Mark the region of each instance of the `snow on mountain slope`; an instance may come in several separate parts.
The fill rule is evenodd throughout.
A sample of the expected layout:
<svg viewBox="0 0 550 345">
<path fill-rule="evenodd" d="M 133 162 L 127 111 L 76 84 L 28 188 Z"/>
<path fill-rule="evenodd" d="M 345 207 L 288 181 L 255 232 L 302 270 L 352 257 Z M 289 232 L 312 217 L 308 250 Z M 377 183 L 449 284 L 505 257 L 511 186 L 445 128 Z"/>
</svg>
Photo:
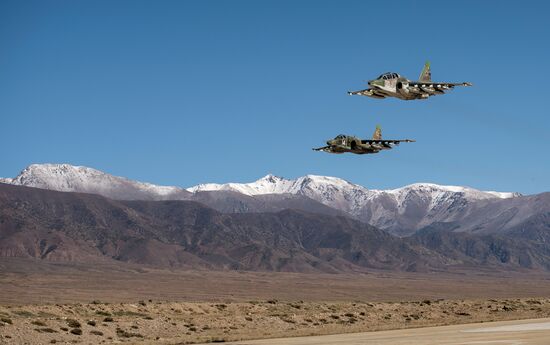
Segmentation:
<svg viewBox="0 0 550 345">
<path fill-rule="evenodd" d="M 284 179 L 273 175 L 269 175 L 255 182 L 243 184 L 232 183 L 226 184 L 204 184 L 189 188 L 190 192 L 224 190 L 234 191 L 250 195 L 277 193 L 286 193 L 303 195 L 332 207 L 346 212 L 366 222 L 399 235 L 406 235 L 435 222 L 446 222 L 458 220 L 467 215 L 472 204 L 482 200 L 496 200 L 516 197 L 521 194 L 512 193 L 486 192 L 467 187 L 453 186 L 444 186 L 427 183 L 418 183 L 391 190 L 371 190 L 338 178 L 321 176 L 309 175 L 292 180 Z"/>
<path fill-rule="evenodd" d="M 175 187 L 157 186 L 110 175 L 94 169 L 63 164 L 37 164 L 27 167 L 17 178 L 0 180 L 6 183 L 62 191 L 94 193 L 115 199 L 136 200 L 175 200 L 200 199 L 198 192 L 211 191 L 235 192 L 248 196 L 292 194 L 307 197 L 330 207 L 347 213 L 363 221 L 398 235 L 409 235 L 422 228 L 434 223 L 460 223 L 471 215 L 476 215 L 477 219 L 469 219 L 470 224 L 482 224 L 485 220 L 481 218 L 476 210 L 486 204 L 521 196 L 517 193 L 486 192 L 467 187 L 453 186 L 444 186 L 428 183 L 418 183 L 391 190 L 370 190 L 366 188 L 335 177 L 308 175 L 291 180 L 275 176 L 271 174 L 251 183 L 203 184 L 185 189 Z M 234 197 L 216 200 L 217 204 L 238 199 Z"/>
<path fill-rule="evenodd" d="M 10 179 L 4 179 L 0 182 L 31 187 L 60 191 L 71 192 L 78 192 L 99 194 L 114 199 L 125 199 L 130 200 L 134 199 L 151 200 L 182 199 L 191 194 L 182 188 L 167 186 L 158 186 L 151 184 L 134 181 L 121 177 L 113 176 L 91 168 L 80 166 L 74 166 L 67 164 L 33 164 L 22 171 L 16 178 Z"/>
<path fill-rule="evenodd" d="M 186 189 L 191 192 L 224 190 L 227 191 L 233 191 L 249 195 L 278 194 L 293 194 L 306 196 L 323 203 L 329 206 L 349 212 L 353 209 L 356 202 L 360 202 L 363 197 L 369 193 L 367 189 L 361 186 L 353 184 L 339 178 L 313 175 L 307 175 L 294 180 L 290 180 L 275 176 L 270 174 L 254 182 L 242 184 L 237 183 L 219 184 L 202 184 Z"/>
</svg>

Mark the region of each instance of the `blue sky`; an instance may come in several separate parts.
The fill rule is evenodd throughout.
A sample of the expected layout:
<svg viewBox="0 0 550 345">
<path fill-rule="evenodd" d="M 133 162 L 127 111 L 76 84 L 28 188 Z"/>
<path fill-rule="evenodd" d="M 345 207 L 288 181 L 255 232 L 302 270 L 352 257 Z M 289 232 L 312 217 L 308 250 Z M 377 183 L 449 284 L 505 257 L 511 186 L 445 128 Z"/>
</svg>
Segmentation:
<svg viewBox="0 0 550 345">
<path fill-rule="evenodd" d="M 550 190 L 550 121 L 549 106 L 550 50 L 547 17 L 550 7 L 547 2 L 487 1 L 433 2 L 291 1 L 1 1 L 0 6 L 0 176 L 12 177 L 29 164 L 51 162 L 90 166 L 117 175 L 159 184 L 189 186 L 203 182 L 250 182 L 268 173 L 291 178 L 309 174 L 337 176 L 370 188 L 393 188 L 416 182 L 465 185 L 480 189 L 536 193 Z M 426 59 L 432 62 L 432 80 L 474 83 L 474 88 L 457 88 L 446 95 L 433 97 L 426 101 L 381 100 L 347 95 L 345 91 L 365 88 L 364 81 L 390 70 L 416 80 Z M 412 138 L 418 141 L 373 156 L 333 155 L 311 151 L 339 133 L 370 137 L 376 124 L 382 125 L 384 138 Z"/>
</svg>

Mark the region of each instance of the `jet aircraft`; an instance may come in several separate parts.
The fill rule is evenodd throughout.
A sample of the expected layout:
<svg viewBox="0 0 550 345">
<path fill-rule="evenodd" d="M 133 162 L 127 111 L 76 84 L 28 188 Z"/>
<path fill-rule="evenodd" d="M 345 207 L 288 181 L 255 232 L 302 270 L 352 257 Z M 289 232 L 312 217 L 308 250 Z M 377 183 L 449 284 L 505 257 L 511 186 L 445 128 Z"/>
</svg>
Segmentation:
<svg viewBox="0 0 550 345">
<path fill-rule="evenodd" d="M 362 90 L 348 92 L 349 95 L 359 95 L 382 99 L 388 97 L 395 97 L 403 100 L 426 99 L 431 96 L 445 93 L 445 91 L 452 89 L 456 86 L 472 86 L 470 82 L 457 83 L 431 82 L 431 76 L 430 63 L 427 61 L 420 75 L 419 81 L 412 81 L 396 73 L 390 72 L 382 74 L 376 79 L 368 81 L 370 88 Z"/>
<path fill-rule="evenodd" d="M 327 146 L 312 149 L 312 150 L 338 154 L 349 152 L 356 154 L 369 154 L 378 153 L 379 151 L 393 148 L 393 145 L 398 145 L 402 142 L 415 142 L 415 140 L 406 139 L 400 140 L 392 140 L 382 139 L 382 135 L 380 126 L 377 126 L 372 138 L 369 140 L 363 140 L 353 136 L 344 135 L 342 134 L 337 136 L 333 139 L 327 141 Z"/>
</svg>

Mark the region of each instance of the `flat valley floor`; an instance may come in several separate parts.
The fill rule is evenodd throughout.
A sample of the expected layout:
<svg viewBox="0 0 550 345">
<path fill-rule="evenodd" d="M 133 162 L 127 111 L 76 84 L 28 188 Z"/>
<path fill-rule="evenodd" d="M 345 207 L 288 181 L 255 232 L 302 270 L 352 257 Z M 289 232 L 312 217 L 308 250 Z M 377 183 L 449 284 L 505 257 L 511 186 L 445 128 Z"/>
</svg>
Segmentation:
<svg viewBox="0 0 550 345">
<path fill-rule="evenodd" d="M 49 263 L 37 260 L 0 259 L 0 344 L 91 344 L 120 342 L 136 344 L 179 344 L 224 342 L 289 337 L 310 336 L 405 329 L 414 334 L 415 328 L 497 321 L 550 318 L 550 276 L 542 273 L 507 272 L 402 273 L 374 272 L 351 274 L 313 274 L 246 272 L 171 271 L 128 265 L 82 265 Z M 263 342 L 262 344 L 284 344 L 288 342 Z M 360 343 L 384 344 L 390 342 L 365 342 Z"/>
</svg>

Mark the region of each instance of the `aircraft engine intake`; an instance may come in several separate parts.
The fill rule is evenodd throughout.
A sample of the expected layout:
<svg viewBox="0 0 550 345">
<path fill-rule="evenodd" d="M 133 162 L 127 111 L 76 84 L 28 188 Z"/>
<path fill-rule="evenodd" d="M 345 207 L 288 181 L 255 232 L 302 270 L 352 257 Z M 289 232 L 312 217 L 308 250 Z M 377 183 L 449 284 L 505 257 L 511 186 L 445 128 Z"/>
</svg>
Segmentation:
<svg viewBox="0 0 550 345">
<path fill-rule="evenodd" d="M 396 87 L 397 91 L 401 94 L 408 94 L 409 92 L 409 83 L 407 82 L 403 82 L 399 81 L 396 85 Z"/>
</svg>

